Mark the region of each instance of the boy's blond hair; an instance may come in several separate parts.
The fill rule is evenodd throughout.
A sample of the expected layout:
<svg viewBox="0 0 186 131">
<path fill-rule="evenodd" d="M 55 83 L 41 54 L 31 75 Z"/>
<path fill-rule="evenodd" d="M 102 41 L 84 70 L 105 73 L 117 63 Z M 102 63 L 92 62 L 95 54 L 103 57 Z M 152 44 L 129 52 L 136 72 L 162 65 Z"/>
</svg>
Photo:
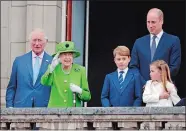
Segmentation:
<svg viewBox="0 0 186 131">
<path fill-rule="evenodd" d="M 130 50 L 125 46 L 118 46 L 114 49 L 113 54 L 115 58 L 116 54 L 118 54 L 122 56 L 130 56 Z"/>
</svg>

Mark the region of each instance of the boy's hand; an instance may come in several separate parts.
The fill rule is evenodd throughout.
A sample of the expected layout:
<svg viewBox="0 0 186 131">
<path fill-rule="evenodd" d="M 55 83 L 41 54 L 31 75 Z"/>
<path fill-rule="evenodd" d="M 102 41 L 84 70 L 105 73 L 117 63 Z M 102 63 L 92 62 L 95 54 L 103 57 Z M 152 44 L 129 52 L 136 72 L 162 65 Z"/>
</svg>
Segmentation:
<svg viewBox="0 0 186 131">
<path fill-rule="evenodd" d="M 162 92 L 159 97 L 159 99 L 168 99 L 170 95 L 170 93 L 168 92 Z"/>
</svg>

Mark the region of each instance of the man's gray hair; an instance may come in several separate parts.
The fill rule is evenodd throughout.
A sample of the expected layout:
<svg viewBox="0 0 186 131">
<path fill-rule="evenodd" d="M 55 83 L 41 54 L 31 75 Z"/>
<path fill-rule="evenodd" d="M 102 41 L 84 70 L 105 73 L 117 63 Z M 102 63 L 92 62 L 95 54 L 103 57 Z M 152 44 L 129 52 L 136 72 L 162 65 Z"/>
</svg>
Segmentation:
<svg viewBox="0 0 186 131">
<path fill-rule="evenodd" d="M 47 36 L 46 36 L 44 31 L 42 30 L 44 29 L 39 28 L 35 28 L 35 30 L 34 28 L 30 34 L 29 35 L 29 39 L 28 37 L 29 41 L 30 41 L 34 32 L 39 32 L 43 34 L 44 36 L 44 38 L 47 42 L 48 40 Z"/>
</svg>

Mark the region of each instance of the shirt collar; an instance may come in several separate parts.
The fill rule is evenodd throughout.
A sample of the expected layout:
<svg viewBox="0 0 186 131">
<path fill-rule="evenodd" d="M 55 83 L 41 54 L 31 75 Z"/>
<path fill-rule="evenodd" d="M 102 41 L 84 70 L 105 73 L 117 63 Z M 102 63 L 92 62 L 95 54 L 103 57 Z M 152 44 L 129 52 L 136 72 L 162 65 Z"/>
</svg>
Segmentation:
<svg viewBox="0 0 186 131">
<path fill-rule="evenodd" d="M 161 38 L 163 34 L 163 30 L 162 30 L 156 35 L 159 40 Z M 152 34 L 150 34 L 151 39 L 152 39 L 154 35 Z"/>
<path fill-rule="evenodd" d="M 124 73 L 127 73 L 128 69 L 128 67 L 123 70 L 117 69 L 118 73 L 121 71 L 124 71 Z"/>
<path fill-rule="evenodd" d="M 44 55 L 44 50 L 39 56 L 40 59 L 42 59 Z M 32 50 L 32 58 L 35 58 L 37 56 Z"/>
</svg>

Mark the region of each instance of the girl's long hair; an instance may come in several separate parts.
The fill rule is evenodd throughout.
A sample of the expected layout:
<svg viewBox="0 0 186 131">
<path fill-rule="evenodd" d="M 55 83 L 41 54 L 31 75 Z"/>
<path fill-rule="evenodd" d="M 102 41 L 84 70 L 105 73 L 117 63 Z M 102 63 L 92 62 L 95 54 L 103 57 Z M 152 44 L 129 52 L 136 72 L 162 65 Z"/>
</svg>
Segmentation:
<svg viewBox="0 0 186 131">
<path fill-rule="evenodd" d="M 161 72 L 162 81 L 164 89 L 167 91 L 166 84 L 167 81 L 171 82 L 172 83 L 173 83 L 171 79 L 169 66 L 167 64 L 164 60 L 157 60 L 153 62 L 149 65 L 151 65 L 156 66 Z"/>
</svg>

